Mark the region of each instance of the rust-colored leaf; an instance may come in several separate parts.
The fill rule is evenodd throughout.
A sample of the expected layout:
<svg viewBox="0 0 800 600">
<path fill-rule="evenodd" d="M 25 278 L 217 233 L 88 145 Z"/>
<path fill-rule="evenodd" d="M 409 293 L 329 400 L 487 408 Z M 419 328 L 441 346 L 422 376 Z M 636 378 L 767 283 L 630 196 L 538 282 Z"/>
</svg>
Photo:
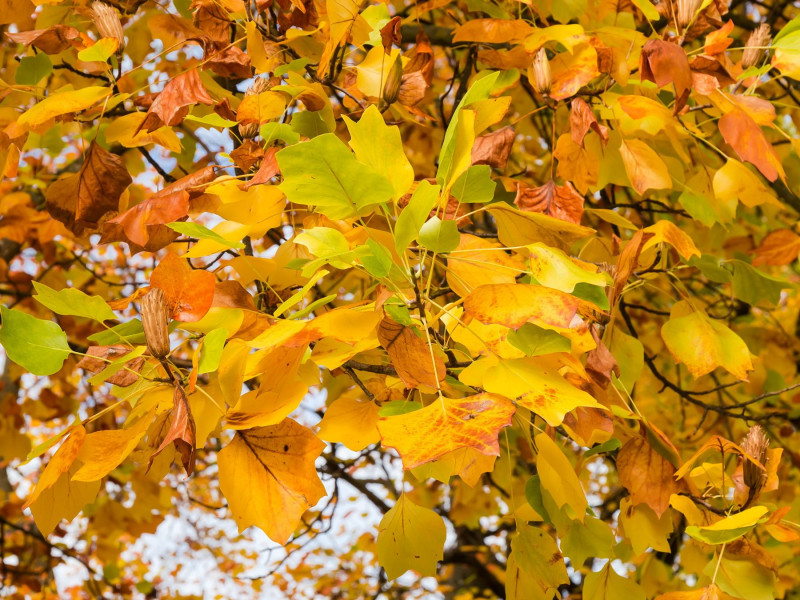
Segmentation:
<svg viewBox="0 0 800 600">
<path fill-rule="evenodd" d="M 502 428 L 510 425 L 515 409 L 514 405 L 507 399 L 495 394 L 482 393 L 459 399 L 440 398 L 420 410 L 379 420 L 378 427 L 383 445 L 397 450 L 403 460 L 404 469 L 410 469 L 437 459 L 452 451 L 462 448 L 472 448 L 485 455 L 499 457 L 498 433 Z"/>
<path fill-rule="evenodd" d="M 415 329 L 397 323 L 386 316 L 378 325 L 377 335 L 381 344 L 388 354 L 394 367 L 407 388 L 415 388 L 420 385 L 424 385 L 437 388 L 446 376 L 446 367 L 441 357 L 432 350 L 431 346 L 418 335 Z"/>
<path fill-rule="evenodd" d="M 173 399 L 174 404 L 170 420 L 170 425 L 159 446 L 150 457 L 148 465 L 152 465 L 153 460 L 172 442 L 181 455 L 182 464 L 188 477 L 194 472 L 195 458 L 195 424 L 186 394 L 181 385 L 176 382 Z"/>
<path fill-rule="evenodd" d="M 91 374 L 99 373 L 109 365 L 109 361 L 115 361 L 132 351 L 129 347 L 121 345 L 112 345 L 110 346 L 92 346 L 87 349 L 86 354 L 77 364 L 76 368 L 81 368 Z M 115 373 L 104 381 L 124 388 L 135 383 L 140 379 L 137 375 L 141 370 L 144 364 L 144 357 L 138 357 L 125 363 L 124 369 Z"/>
<path fill-rule="evenodd" d="M 96 229 L 102 220 L 110 213 L 118 210 L 120 197 L 132 180 L 122 159 L 118 156 L 107 151 L 95 143 L 91 143 L 79 172 L 57 180 L 48 187 L 46 193 L 46 204 L 48 212 L 77 234 L 85 228 Z"/>
<path fill-rule="evenodd" d="M 617 459 L 617 469 L 620 481 L 629 492 L 632 504 L 646 503 L 660 517 L 669 507 L 670 494 L 676 493 L 678 488 L 674 478 L 676 471 L 675 467 L 657 452 L 652 447 L 644 437 L 635 437 L 625 443 L 619 452 Z"/>
<path fill-rule="evenodd" d="M 525 211 L 542 213 L 571 223 L 580 224 L 584 210 L 584 198 L 569 181 L 562 185 L 557 185 L 555 181 L 551 180 L 538 188 L 518 186 L 515 203 L 521 210 Z"/>
<path fill-rule="evenodd" d="M 280 173 L 280 169 L 276 157 L 278 150 L 276 147 L 271 147 L 265 152 L 258 170 L 250 180 L 240 185 L 240 189 L 247 190 L 254 186 L 268 183 L 272 178 Z"/>
<path fill-rule="evenodd" d="M 28 46 L 33 46 L 47 54 L 58 54 L 72 46 L 80 39 L 81 34 L 76 28 L 66 25 L 54 25 L 44 29 L 5 34 L 15 42 Z"/>
<path fill-rule="evenodd" d="M 166 226 L 167 223 L 183 220 L 187 217 L 189 206 L 189 194 L 185 191 L 179 191 L 166 195 L 158 194 L 147 199 L 105 223 L 101 242 L 123 241 L 129 244 L 134 252 L 145 250 L 154 252 L 172 243 L 179 236 L 176 232 Z"/>
<path fill-rule="evenodd" d="M 174 254 L 168 254 L 158 265 L 151 275 L 150 283 L 151 287 L 160 288 L 166 293 L 172 312 L 172 318 L 179 321 L 188 322 L 197 321 L 204 316 L 211 306 L 214 296 L 216 279 L 213 274 L 203 270 L 195 270 L 190 267 L 187 261 Z"/>
<path fill-rule="evenodd" d="M 576 98 L 571 101 L 570 124 L 571 137 L 574 143 L 583 147 L 584 145 L 584 139 L 590 130 L 594 130 L 600 137 L 604 146 L 608 140 L 608 128 L 599 123 L 590 106 L 582 98 Z"/>
<path fill-rule="evenodd" d="M 385 26 L 380 29 L 380 33 L 383 47 L 386 53 L 389 54 L 393 45 L 399 46 L 402 40 L 401 29 L 401 24 L 402 18 L 399 16 L 395 16 L 387 22 Z"/>
<path fill-rule="evenodd" d="M 475 140 L 471 154 L 472 165 L 485 164 L 501 170 L 505 169 L 512 147 L 515 137 L 515 133 L 512 127 L 507 126 L 489 134 L 480 136 Z"/>
<path fill-rule="evenodd" d="M 674 83 L 675 91 L 675 100 L 674 111 L 676 115 L 685 105 L 688 99 L 692 83 L 691 71 L 686 54 L 682 47 L 673 42 L 656 39 L 650 39 L 642 49 L 640 67 L 642 80 L 655 82 L 657 86 L 662 87 Z"/>
<path fill-rule="evenodd" d="M 612 373 L 619 376 L 620 370 L 617 361 L 600 337 L 595 326 L 591 327 L 591 334 L 597 346 L 587 354 L 586 367 L 586 371 L 598 385 L 605 387 L 610 383 Z"/>
<path fill-rule="evenodd" d="M 149 133 L 163 126 L 172 126 L 180 124 L 192 106 L 199 103 L 213 105 L 214 101 L 208 93 L 200 78 L 199 70 L 191 69 L 169 81 L 161 92 L 153 102 L 148 111 L 146 119 L 142 123 L 139 129 L 143 128 Z"/>
</svg>

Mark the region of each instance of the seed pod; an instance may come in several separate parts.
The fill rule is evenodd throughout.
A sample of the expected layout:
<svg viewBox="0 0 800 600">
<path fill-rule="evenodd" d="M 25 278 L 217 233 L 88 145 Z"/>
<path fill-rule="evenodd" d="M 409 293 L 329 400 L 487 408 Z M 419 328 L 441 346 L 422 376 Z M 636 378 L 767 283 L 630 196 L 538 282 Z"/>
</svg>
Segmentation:
<svg viewBox="0 0 800 600">
<path fill-rule="evenodd" d="M 161 359 L 169 355 L 170 347 L 168 325 L 170 313 L 169 306 L 165 292 L 158 288 L 152 288 L 141 300 L 142 323 L 148 348 L 154 357 Z"/>
<path fill-rule="evenodd" d="M 118 48 L 117 52 L 121 53 L 125 45 L 125 40 L 119 12 L 116 8 L 104 2 L 97 1 L 92 4 L 91 9 L 91 13 L 92 19 L 101 37 L 116 39 L 118 42 Z"/>
<path fill-rule="evenodd" d="M 759 64 L 766 51 L 771 42 L 770 29 L 769 25 L 765 24 L 761 24 L 758 28 L 751 33 L 748 39 L 742 58 L 742 67 L 746 69 Z"/>
<path fill-rule="evenodd" d="M 741 444 L 742 449 L 751 457 L 758 461 L 762 467 L 755 465 L 752 461 L 745 459 L 743 463 L 743 478 L 744 482 L 751 490 L 751 496 L 759 492 L 766 482 L 767 476 L 766 470 L 762 468 L 766 463 L 767 453 L 769 441 L 761 427 L 755 424 L 748 432 Z"/>
<path fill-rule="evenodd" d="M 249 88 L 245 92 L 244 96 L 246 97 L 262 93 L 267 91 L 276 85 L 277 81 L 261 77 L 257 77 Z M 243 139 L 252 139 L 259 133 L 259 123 L 247 123 L 239 125 L 239 133 Z"/>
<path fill-rule="evenodd" d="M 550 64 L 546 54 L 546 50 L 542 47 L 534 57 L 531 69 L 533 75 L 532 80 L 533 87 L 538 93 L 546 95 L 549 93 L 552 81 Z"/>
<path fill-rule="evenodd" d="M 399 97 L 403 76 L 401 59 L 399 53 L 389 72 L 384 85 L 383 94 L 383 99 L 389 104 L 393 104 Z"/>
<path fill-rule="evenodd" d="M 677 0 L 676 14 L 678 23 L 680 27 L 686 27 L 693 19 L 695 14 L 700 7 L 702 0 Z"/>
</svg>

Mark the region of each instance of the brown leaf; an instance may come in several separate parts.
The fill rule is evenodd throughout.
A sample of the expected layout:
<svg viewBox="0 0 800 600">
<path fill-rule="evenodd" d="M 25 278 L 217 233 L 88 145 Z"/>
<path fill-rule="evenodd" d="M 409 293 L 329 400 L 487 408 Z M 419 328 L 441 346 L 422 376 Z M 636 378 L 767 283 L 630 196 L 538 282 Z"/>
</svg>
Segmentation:
<svg viewBox="0 0 800 600">
<path fill-rule="evenodd" d="M 623 289 L 627 283 L 629 278 L 638 264 L 638 258 L 641 253 L 646 242 L 650 240 L 655 234 L 651 232 L 646 232 L 638 230 L 622 251 L 613 270 L 613 276 L 614 282 L 609 295 L 609 303 L 612 309 L 620 297 Z"/>
<path fill-rule="evenodd" d="M 277 162 L 276 155 L 278 151 L 277 147 L 272 147 L 267 150 L 262 159 L 260 167 L 253 177 L 248 181 L 239 185 L 240 189 L 247 190 L 254 186 L 268 183 L 272 178 L 280 173 L 280 170 Z"/>
<path fill-rule="evenodd" d="M 514 129 L 510 126 L 506 126 L 492 133 L 480 136 L 475 140 L 471 154 L 472 164 L 475 165 L 485 164 L 501 170 L 505 169 L 515 137 Z"/>
<path fill-rule="evenodd" d="M 120 241 L 127 242 L 135 253 L 144 250 L 152 252 L 156 251 L 168 245 L 178 237 L 178 233 L 165 226 L 169 223 L 186 219 L 189 208 L 189 193 L 185 191 L 177 191 L 165 196 L 160 194 L 147 199 L 105 223 L 101 243 Z"/>
<path fill-rule="evenodd" d="M 230 153 L 230 157 L 238 168 L 245 172 L 249 172 L 252 167 L 264 158 L 264 150 L 261 144 L 255 142 L 251 139 L 247 139 Z"/>
<path fill-rule="evenodd" d="M 213 105 L 214 101 L 208 93 L 200 78 L 199 72 L 196 68 L 179 75 L 167 83 L 162 91 L 153 102 L 148 111 L 146 119 L 142 123 L 139 129 L 143 128 L 149 133 L 163 126 L 173 126 L 179 124 L 188 113 L 192 105 L 199 103 Z"/>
<path fill-rule="evenodd" d="M 605 388 L 611 382 L 611 374 L 613 373 L 619 376 L 620 372 L 619 366 L 616 360 L 598 334 L 596 326 L 592 326 L 590 330 L 592 336 L 597 346 L 587 354 L 586 367 L 587 372 L 598 385 Z"/>
<path fill-rule="evenodd" d="M 676 470 L 674 466 L 657 452 L 652 447 L 644 437 L 634 437 L 623 445 L 618 454 L 616 463 L 620 483 L 629 491 L 633 506 L 645 502 L 656 514 L 660 518 L 669 507 L 670 495 L 679 491 L 674 477 Z"/>
<path fill-rule="evenodd" d="M 754 266 L 764 265 L 777 266 L 782 266 L 790 264 L 795 261 L 800 253 L 800 237 L 794 231 L 787 229 L 781 229 L 769 233 L 754 251 L 755 257 L 753 261 Z"/>
<path fill-rule="evenodd" d="M 424 98 L 429 85 L 426 81 L 422 71 L 413 71 L 402 75 L 397 99 L 399 103 L 407 107 L 413 107 Z"/>
<path fill-rule="evenodd" d="M 177 192 L 187 191 L 191 200 L 203 194 L 205 190 L 216 178 L 215 171 L 215 167 L 213 166 L 207 166 L 187 175 L 168 185 L 158 192 L 152 197 L 164 197 L 169 196 Z"/>
<path fill-rule="evenodd" d="M 713 57 L 701 55 L 692 59 L 690 66 L 692 73 L 692 85 L 697 92 L 704 95 L 711 95 L 714 91 L 720 87 L 734 84 L 735 80 L 720 61 Z"/>
<path fill-rule="evenodd" d="M 236 78 L 245 79 L 252 76 L 251 61 L 249 56 L 241 49 L 235 46 L 228 46 L 221 50 L 207 48 L 205 65 L 216 74 L 228 78 Z"/>
<path fill-rule="evenodd" d="M 110 213 L 118 210 L 120 197 L 132 180 L 122 159 L 118 156 L 107 151 L 95 143 L 91 143 L 79 172 L 57 180 L 48 187 L 46 193 L 46 207 L 51 216 L 63 223 L 75 233 L 79 233 L 85 228 L 96 229 L 101 221 Z"/>
<path fill-rule="evenodd" d="M 193 24 L 207 36 L 221 47 L 230 44 L 231 27 L 232 23 L 228 14 L 221 3 L 210 0 L 194 0 L 191 7 L 194 9 Z"/>
<path fill-rule="evenodd" d="M 742 109 L 736 108 L 722 116 L 718 123 L 719 130 L 724 140 L 733 147 L 737 154 L 742 160 L 752 163 L 770 181 L 775 181 L 779 176 L 785 180 L 785 173 L 780 160 L 772 145 L 767 140 L 758 123 Z"/>
<path fill-rule="evenodd" d="M 676 115 L 687 102 L 692 84 L 691 69 L 685 52 L 683 48 L 674 43 L 655 39 L 651 39 L 644 46 L 642 50 L 640 67 L 642 80 L 655 82 L 658 87 L 663 87 L 671 83 L 675 85 L 675 102 L 674 111 Z"/>
<path fill-rule="evenodd" d="M 411 328 L 397 323 L 386 316 L 378 325 L 377 336 L 382 346 L 387 352 L 398 375 L 403 381 L 407 388 L 415 388 L 420 385 L 424 385 L 437 388 L 446 376 L 446 368 L 444 362 L 436 353 L 432 353 L 428 344 Z"/>
<path fill-rule="evenodd" d="M 84 357 L 77 363 L 76 367 L 83 369 L 89 373 L 94 374 L 99 373 L 109 365 L 109 361 L 114 361 L 130 353 L 131 349 L 122 345 L 113 345 L 109 346 L 92 346 L 88 348 Z M 138 357 L 125 363 L 125 368 L 110 376 L 105 382 L 122 387 L 126 387 L 140 380 L 136 373 L 140 372 L 144 364 L 144 357 Z"/>
<path fill-rule="evenodd" d="M 594 130 L 600 137 L 604 146 L 608 140 L 608 128 L 598 122 L 591 108 L 585 101 L 580 98 L 574 98 L 571 103 L 570 123 L 571 137 L 574 143 L 583 147 L 584 145 L 584 139 L 590 130 Z"/>
<path fill-rule="evenodd" d="M 28 46 L 33 46 L 47 54 L 57 54 L 76 44 L 73 43 L 80 39 L 81 34 L 76 28 L 65 25 L 54 25 L 45 29 L 35 30 L 16 33 L 5 33 L 9 38 L 15 42 Z"/>
<path fill-rule="evenodd" d="M 543 213 L 556 218 L 576 224 L 580 224 L 584 210 L 584 199 L 569 181 L 562 185 L 556 185 L 555 181 L 551 180 L 549 182 L 536 188 L 519 186 L 515 200 L 515 204 L 523 211 Z"/>
<path fill-rule="evenodd" d="M 428 37 L 423 28 L 420 28 L 416 40 L 416 45 L 409 55 L 409 60 L 404 69 L 404 73 L 409 74 L 419 71 L 422 75 L 427 85 L 431 86 L 433 75 L 433 50 Z"/>
<path fill-rule="evenodd" d="M 153 460 L 172 442 L 181 455 L 181 461 L 188 477 L 193 473 L 195 462 L 195 424 L 185 392 L 180 384 L 176 383 L 173 399 L 174 404 L 169 428 L 159 446 L 149 459 L 148 468 L 152 465 Z"/>
<path fill-rule="evenodd" d="M 394 16 L 380 31 L 380 33 L 383 47 L 386 53 L 389 54 L 393 45 L 399 46 L 402 40 L 401 27 L 402 18 L 399 16 Z"/>
</svg>

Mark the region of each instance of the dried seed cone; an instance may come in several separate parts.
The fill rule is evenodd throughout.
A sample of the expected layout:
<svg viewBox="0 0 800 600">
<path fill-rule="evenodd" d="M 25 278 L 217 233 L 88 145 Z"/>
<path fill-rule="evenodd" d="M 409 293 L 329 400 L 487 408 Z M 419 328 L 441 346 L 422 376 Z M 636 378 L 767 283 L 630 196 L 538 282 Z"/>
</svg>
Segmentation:
<svg viewBox="0 0 800 600">
<path fill-rule="evenodd" d="M 388 104 L 392 104 L 397 101 L 401 90 L 403 74 L 402 69 L 402 64 L 400 56 L 398 55 L 390 70 L 384 85 L 383 94 L 383 98 Z"/>
<path fill-rule="evenodd" d="M 767 48 L 771 42 L 770 29 L 769 25 L 765 24 L 761 24 L 755 31 L 753 31 L 748 39 L 742 58 L 742 67 L 745 69 L 755 66 L 760 62 L 765 53 Z"/>
<path fill-rule="evenodd" d="M 699 8 L 703 0 L 677 0 L 676 15 L 678 23 L 682 27 L 687 26 L 692 20 L 696 12 Z"/>
<path fill-rule="evenodd" d="M 95 25 L 100 35 L 105 38 L 112 38 L 118 40 L 118 52 L 121 52 L 125 45 L 125 40 L 119 12 L 116 8 L 103 2 L 93 2 L 91 9 L 91 15 Z"/>
<path fill-rule="evenodd" d="M 550 64 L 544 48 L 541 48 L 534 57 L 531 69 L 532 71 L 532 83 L 535 90 L 541 94 L 548 94 L 550 90 L 552 82 L 552 78 Z"/>
<path fill-rule="evenodd" d="M 769 441 L 761 427 L 755 424 L 749 431 L 741 444 L 742 449 L 750 456 L 756 460 L 763 466 L 766 464 L 767 453 Z M 743 463 L 743 477 L 744 483 L 751 489 L 751 495 L 757 494 L 766 483 L 767 475 L 766 471 L 753 463 L 749 460 L 745 459 Z"/>
<path fill-rule="evenodd" d="M 247 97 L 265 92 L 274 87 L 275 83 L 269 79 L 261 77 L 257 77 L 249 88 L 245 92 L 244 96 Z M 239 124 L 239 132 L 242 139 L 250 139 L 255 138 L 259 131 L 259 127 L 258 123 Z"/>
<path fill-rule="evenodd" d="M 141 300 L 142 323 L 148 348 L 153 356 L 159 359 L 166 357 L 169 353 L 170 347 L 168 327 L 169 317 L 169 306 L 165 292 L 157 288 L 153 288 Z"/>
</svg>

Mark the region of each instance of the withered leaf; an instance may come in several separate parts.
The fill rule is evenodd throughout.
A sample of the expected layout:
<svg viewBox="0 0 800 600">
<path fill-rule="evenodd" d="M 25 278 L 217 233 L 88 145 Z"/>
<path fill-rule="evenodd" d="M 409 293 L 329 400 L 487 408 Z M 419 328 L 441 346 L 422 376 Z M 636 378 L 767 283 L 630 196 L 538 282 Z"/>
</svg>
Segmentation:
<svg viewBox="0 0 800 600">
<path fill-rule="evenodd" d="M 569 181 L 562 185 L 557 185 L 552 179 L 548 183 L 538 187 L 518 187 L 515 203 L 521 210 L 526 211 L 543 213 L 556 218 L 576 224 L 580 224 L 584 210 L 584 198 Z"/>
<path fill-rule="evenodd" d="M 489 134 L 480 136 L 475 141 L 471 153 L 472 165 L 485 164 L 501 170 L 505 169 L 512 147 L 515 137 L 514 128 L 507 126 Z"/>
<path fill-rule="evenodd" d="M 47 54 L 57 54 L 72 46 L 75 41 L 80 39 L 80 33 L 76 28 L 66 25 L 54 25 L 45 29 L 26 31 L 15 33 L 5 33 L 9 38 L 18 43 L 28 46 L 33 46 Z"/>
<path fill-rule="evenodd" d="M 189 208 L 189 193 L 185 191 L 177 191 L 166 195 L 156 195 L 145 200 L 114 218 L 107 221 L 104 225 L 101 243 L 107 243 L 115 241 L 123 241 L 129 244 L 132 251 L 137 252 L 144 250 L 154 252 L 168 245 L 178 237 L 178 233 L 169 228 L 165 224 L 185 219 Z"/>
<path fill-rule="evenodd" d="M 92 346 L 87 349 L 85 356 L 75 366 L 93 374 L 99 373 L 109 366 L 109 361 L 114 361 L 132 352 L 129 347 L 121 345 L 112 345 L 108 346 Z M 131 385 L 139 380 L 138 374 L 144 365 L 144 357 L 138 357 L 125 363 L 125 368 L 113 374 L 106 382 L 122 387 Z"/>
<path fill-rule="evenodd" d="M 104 217 L 118 210 L 120 197 L 132 180 L 123 161 L 118 155 L 110 153 L 97 144 L 92 142 L 79 172 L 57 180 L 48 187 L 45 195 L 47 210 L 54 218 L 63 223 L 75 233 L 80 233 L 85 228 L 96 229 Z"/>
<path fill-rule="evenodd" d="M 148 467 L 152 465 L 153 460 L 172 442 L 176 449 L 180 452 L 182 464 L 188 477 L 192 475 L 195 464 L 195 424 L 186 394 L 181 385 L 177 382 L 174 389 L 173 406 L 169 428 L 159 446 L 150 457 Z"/>
<path fill-rule="evenodd" d="M 198 103 L 211 105 L 215 102 L 208 93 L 200 78 L 199 72 L 196 68 L 179 75 L 167 83 L 162 91 L 152 103 L 148 111 L 146 119 L 142 123 L 139 129 L 143 128 L 149 133 L 163 126 L 173 126 L 179 124 L 188 113 L 191 106 Z"/>
<path fill-rule="evenodd" d="M 688 59 L 683 48 L 675 43 L 651 38 L 644 46 L 642 50 L 640 66 L 642 80 L 655 82 L 660 88 L 672 83 L 675 87 L 675 100 L 674 111 L 677 115 L 688 100 L 692 82 L 691 71 Z"/>
<path fill-rule="evenodd" d="M 600 137 L 604 146 L 608 140 L 608 128 L 599 123 L 590 106 L 582 98 L 574 98 L 571 103 L 570 122 L 571 137 L 574 143 L 583 147 L 584 145 L 584 139 L 590 130 L 594 130 Z"/>
</svg>

